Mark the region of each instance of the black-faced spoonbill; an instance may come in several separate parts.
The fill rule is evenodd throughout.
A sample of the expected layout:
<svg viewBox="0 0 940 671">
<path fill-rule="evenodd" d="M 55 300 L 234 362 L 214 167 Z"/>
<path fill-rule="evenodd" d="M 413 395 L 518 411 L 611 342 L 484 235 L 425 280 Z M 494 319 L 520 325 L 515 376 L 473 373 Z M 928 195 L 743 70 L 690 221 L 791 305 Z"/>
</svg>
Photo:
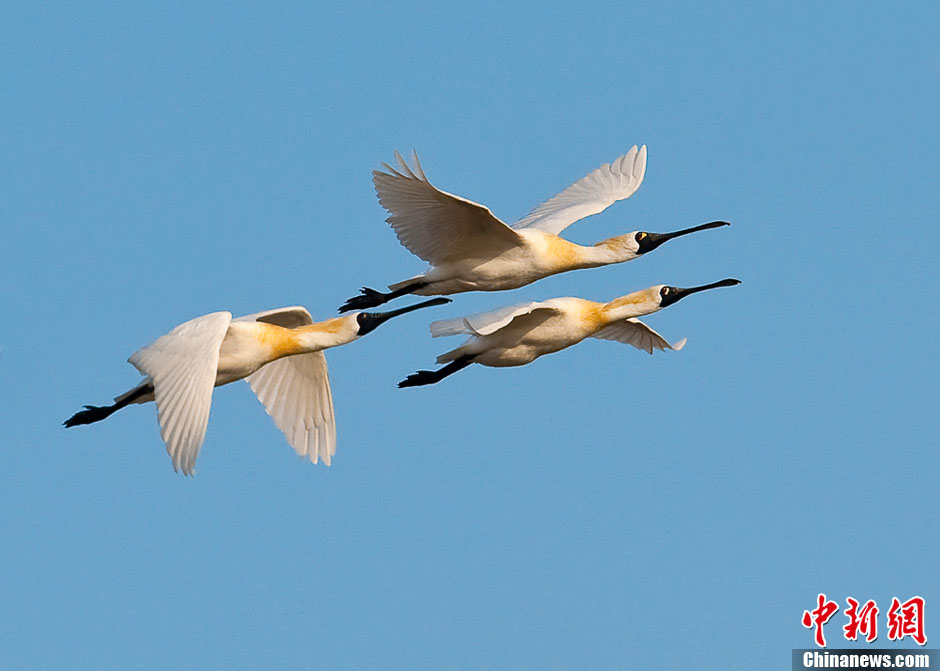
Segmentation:
<svg viewBox="0 0 940 671">
<path fill-rule="evenodd" d="M 671 345 L 660 335 L 635 317 L 656 312 L 695 292 L 740 284 L 738 279 L 727 279 L 711 284 L 689 288 L 658 285 L 620 297 L 606 304 L 572 297 L 559 298 L 511 306 L 472 316 L 433 322 L 430 327 L 433 337 L 462 334 L 471 336 L 463 345 L 438 357 L 436 363 L 447 364 L 436 371 L 419 370 L 398 384 L 399 388 L 433 384 L 473 363 L 494 367 L 518 366 L 528 364 L 540 356 L 558 351 L 576 344 L 589 337 L 618 341 L 651 353 L 655 350 L 679 350 L 685 345 L 685 339 Z"/>
<path fill-rule="evenodd" d="M 424 274 L 390 285 L 391 292 L 382 292 L 366 287 L 342 306 L 339 312 L 372 308 L 404 294 L 433 295 L 473 291 L 494 291 L 515 289 L 556 273 L 629 261 L 653 250 L 672 238 L 730 224 L 717 221 L 665 234 L 636 231 L 604 240 L 592 246 L 580 246 L 559 237 L 559 233 L 576 221 L 604 210 L 615 202 L 630 197 L 642 183 L 646 168 L 647 148 L 633 146 L 627 154 L 598 168 L 542 204 L 510 227 L 484 206 L 437 189 L 427 179 L 415 153 L 413 169 L 396 153 L 399 169 L 386 165 L 387 172 L 373 171 L 373 181 L 380 203 L 391 214 L 387 219 L 404 247 L 431 265 Z"/>
<path fill-rule="evenodd" d="M 146 377 L 140 384 L 118 397 L 111 406 L 86 406 L 63 423 L 68 427 L 100 421 L 127 405 L 155 401 L 161 433 L 175 470 L 190 476 L 206 433 L 213 388 L 247 377 L 248 383 L 296 452 L 315 463 L 321 458 L 327 466 L 335 452 L 335 429 L 333 408 L 324 349 L 346 344 L 372 331 L 388 319 L 418 309 L 451 302 L 442 297 L 392 311 L 376 313 L 359 312 L 315 323 L 304 307 L 281 308 L 233 319 L 230 312 L 215 312 L 183 323 L 127 359 Z"/>
</svg>

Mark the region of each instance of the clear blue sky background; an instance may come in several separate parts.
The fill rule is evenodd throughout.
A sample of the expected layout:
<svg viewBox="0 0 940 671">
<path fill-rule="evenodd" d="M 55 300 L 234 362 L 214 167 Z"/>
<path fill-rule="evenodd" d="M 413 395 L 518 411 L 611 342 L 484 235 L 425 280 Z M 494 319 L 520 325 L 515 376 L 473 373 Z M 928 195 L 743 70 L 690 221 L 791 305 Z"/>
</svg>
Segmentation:
<svg viewBox="0 0 940 671">
<path fill-rule="evenodd" d="M 925 597 L 929 643 L 940 644 L 936 345 L 940 192 L 940 11 L 936 2 L 906 3 L 900 11 L 854 3 L 711 3 L 707 10 L 682 3 L 292 3 L 11 4 L 0 10 L 0 352 L 2 469 L 0 473 L 0 668 L 132 668 L 787 668 L 791 649 L 813 645 L 799 618 L 821 590 L 834 599 L 876 599 L 883 619 L 891 598 Z M 194 480 L 173 473 L 150 406 L 134 406 L 97 425 L 66 430 L 59 424 L 84 403 L 102 404 L 139 380 L 125 357 L 180 322 L 222 308 L 240 314 L 297 303 L 326 318 L 363 284 L 377 286 L 419 273 L 424 264 L 398 245 L 374 196 L 369 174 L 397 150 L 417 149 L 433 182 L 513 219 L 635 143 L 649 145 L 647 179 L 636 196 L 565 232 L 581 244 L 637 229 L 661 232 L 722 218 L 734 226 L 681 239 L 634 263 L 557 276 L 511 293 L 459 295 L 452 305 L 392 322 L 364 340 L 329 352 L 340 445 L 331 469 L 299 461 L 243 383 L 218 390 Z M 612 342 L 591 341 L 515 370 L 471 368 L 433 387 L 398 391 L 396 382 L 460 341 L 430 339 L 427 322 L 515 302 L 569 295 L 604 300 L 654 284 L 693 285 L 733 276 L 743 285 L 696 296 L 646 320 L 671 340 L 689 336 L 685 351 L 651 356 Z M 825 630 L 838 643 L 841 614 Z"/>
</svg>

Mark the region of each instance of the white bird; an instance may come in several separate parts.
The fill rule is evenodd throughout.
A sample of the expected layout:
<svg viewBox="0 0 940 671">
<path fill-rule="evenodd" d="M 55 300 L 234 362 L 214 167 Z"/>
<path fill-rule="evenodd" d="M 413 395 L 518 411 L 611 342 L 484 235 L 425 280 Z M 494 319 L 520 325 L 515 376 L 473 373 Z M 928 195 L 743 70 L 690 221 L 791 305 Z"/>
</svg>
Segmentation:
<svg viewBox="0 0 940 671">
<path fill-rule="evenodd" d="M 446 365 L 435 371 L 420 370 L 399 383 L 399 388 L 433 384 L 473 363 L 493 367 L 522 366 L 541 356 L 558 351 L 576 344 L 589 337 L 618 341 L 651 353 L 655 350 L 679 350 L 685 345 L 685 338 L 672 344 L 636 318 L 662 309 L 693 293 L 709 289 L 740 284 L 738 279 L 726 279 L 711 284 L 690 288 L 681 288 L 658 285 L 620 297 L 605 304 L 572 297 L 559 298 L 504 307 L 490 312 L 464 317 L 433 322 L 430 327 L 433 337 L 463 334 L 472 336 L 462 345 L 437 357 L 437 363 Z"/>
<path fill-rule="evenodd" d="M 187 321 L 133 354 L 128 360 L 146 378 L 134 388 L 116 398 L 113 406 L 86 406 L 63 423 L 68 427 L 100 421 L 127 405 L 155 401 L 162 437 L 175 469 L 191 476 L 207 427 L 213 388 L 247 377 L 248 383 L 296 452 L 316 463 L 320 458 L 328 466 L 335 451 L 335 429 L 333 407 L 324 349 L 346 344 L 372 331 L 388 319 L 418 309 L 451 302 L 443 297 L 382 313 L 359 312 L 315 323 L 305 307 L 286 307 L 232 319 L 230 312 L 216 312 Z"/>
<path fill-rule="evenodd" d="M 360 294 L 346 301 L 339 312 L 373 307 L 405 294 L 436 295 L 478 290 L 491 291 L 514 289 L 551 275 L 567 271 L 629 261 L 651 251 L 672 238 L 730 224 L 717 221 L 665 234 L 636 231 L 604 240 L 592 246 L 581 246 L 559 237 L 559 233 L 578 220 L 603 211 L 615 202 L 629 197 L 639 188 L 645 176 L 647 149 L 633 146 L 626 155 L 600 167 L 532 210 L 529 214 L 510 226 L 494 216 L 487 207 L 437 189 L 427 180 L 415 152 L 411 169 L 396 151 L 399 169 L 383 164 L 388 172 L 373 171 L 373 181 L 380 203 L 391 214 L 387 219 L 404 247 L 431 265 L 425 273 L 390 285 L 390 293 L 363 287 Z"/>
</svg>

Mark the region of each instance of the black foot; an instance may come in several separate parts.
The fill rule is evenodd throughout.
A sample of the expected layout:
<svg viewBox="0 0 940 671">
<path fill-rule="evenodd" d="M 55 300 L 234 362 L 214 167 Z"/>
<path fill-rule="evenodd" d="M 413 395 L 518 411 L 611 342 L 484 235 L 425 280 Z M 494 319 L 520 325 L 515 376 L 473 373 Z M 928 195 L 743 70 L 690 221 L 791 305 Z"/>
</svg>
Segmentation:
<svg viewBox="0 0 940 671">
<path fill-rule="evenodd" d="M 428 385 L 436 383 L 448 376 L 470 365 L 474 359 L 474 355 L 463 355 L 435 371 L 421 370 L 410 375 L 398 384 L 399 388 Z"/>
<path fill-rule="evenodd" d="M 407 376 L 403 381 L 398 383 L 398 387 L 402 388 L 429 385 L 440 381 L 441 377 L 438 371 L 421 370 Z"/>
<path fill-rule="evenodd" d="M 341 313 L 354 310 L 359 311 L 385 304 L 389 299 L 387 294 L 367 287 L 363 287 L 360 294 L 347 300 L 338 310 Z"/>
<path fill-rule="evenodd" d="M 71 417 L 63 422 L 64 427 L 70 427 L 80 425 L 93 423 L 105 419 L 114 412 L 114 406 L 105 406 L 101 407 L 97 406 L 85 405 L 83 410 L 76 413 Z"/>
</svg>

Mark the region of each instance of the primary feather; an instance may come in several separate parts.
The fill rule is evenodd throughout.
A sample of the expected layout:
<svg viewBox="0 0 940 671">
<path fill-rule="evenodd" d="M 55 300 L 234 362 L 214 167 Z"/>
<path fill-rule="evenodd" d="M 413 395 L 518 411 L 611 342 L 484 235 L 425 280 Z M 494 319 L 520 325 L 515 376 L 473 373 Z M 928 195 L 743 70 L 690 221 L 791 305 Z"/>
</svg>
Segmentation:
<svg viewBox="0 0 940 671">
<path fill-rule="evenodd" d="M 218 364 L 220 347 L 231 319 L 230 312 L 216 312 L 185 322 L 133 354 L 128 360 L 143 374 L 152 379 L 161 433 L 175 470 L 191 476 L 196 458 L 205 436 Z"/>
<path fill-rule="evenodd" d="M 387 219 L 402 245 L 419 257 L 432 264 L 442 264 L 454 258 L 497 255 L 521 243 L 518 234 L 497 218 L 485 206 L 440 190 L 431 184 L 421 169 L 416 152 L 413 156 L 414 169 L 410 168 L 397 151 L 398 169 L 383 163 L 388 172 L 373 171 L 373 182 L 381 205 L 390 213 Z"/>
<path fill-rule="evenodd" d="M 601 212 L 618 200 L 626 199 L 639 189 L 645 175 L 647 158 L 647 150 L 645 145 L 639 149 L 634 145 L 626 155 L 614 160 L 611 164 L 604 164 L 550 199 L 537 206 L 524 217 L 511 226 L 515 229 L 533 228 L 557 235 L 570 225 L 584 218 Z"/>
<path fill-rule="evenodd" d="M 336 449 L 336 432 L 333 405 L 326 358 L 322 351 L 286 357 L 268 364 L 246 378 L 250 387 L 297 454 L 309 458 L 314 464 L 322 459 L 325 465 L 329 466 Z M 248 315 L 233 321 L 255 321 L 269 323 L 291 329 L 312 324 L 313 319 L 308 310 L 301 306 L 292 306 Z"/>
<path fill-rule="evenodd" d="M 247 378 L 248 383 L 278 427 L 285 435 L 292 448 L 301 456 L 307 457 L 315 464 L 320 459 L 329 466 L 336 447 L 336 437 L 333 405 L 325 355 L 321 351 L 284 358 L 266 365 Z"/>
<path fill-rule="evenodd" d="M 494 310 L 462 317 L 432 322 L 430 328 L 432 337 L 437 337 L 461 334 L 480 335 L 487 335 L 493 333 L 507 325 L 516 317 L 541 309 L 554 310 L 553 306 L 545 302 L 529 302 L 502 307 Z"/>
<path fill-rule="evenodd" d="M 631 345 L 638 349 L 647 351 L 649 354 L 653 354 L 654 349 L 662 351 L 668 350 L 680 351 L 686 343 L 686 337 L 673 344 L 671 344 L 657 332 L 638 319 L 630 318 L 607 326 L 593 334 L 594 338 L 612 340 Z"/>
</svg>

